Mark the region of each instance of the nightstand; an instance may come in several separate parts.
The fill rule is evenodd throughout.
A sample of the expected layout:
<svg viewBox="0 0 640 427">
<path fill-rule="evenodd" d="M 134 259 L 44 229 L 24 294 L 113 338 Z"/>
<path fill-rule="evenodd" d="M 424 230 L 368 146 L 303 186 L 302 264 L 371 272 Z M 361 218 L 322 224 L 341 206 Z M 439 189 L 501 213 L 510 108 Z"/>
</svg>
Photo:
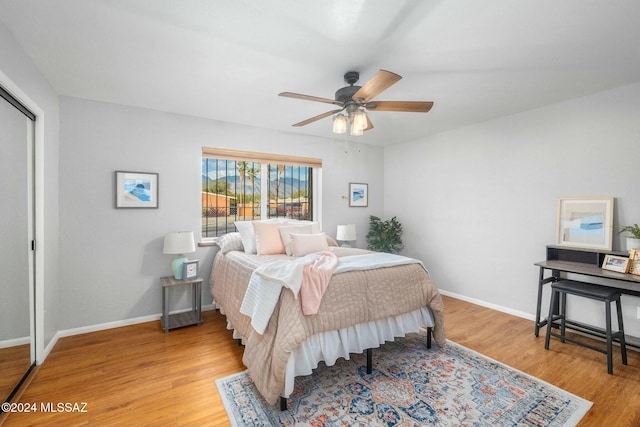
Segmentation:
<svg viewBox="0 0 640 427">
<path fill-rule="evenodd" d="M 161 277 L 161 282 L 163 289 L 163 312 L 161 321 L 164 332 L 177 328 L 192 325 L 198 325 L 202 323 L 201 303 L 201 286 L 203 279 L 199 277 L 193 279 L 183 280 L 178 280 L 171 276 Z M 169 314 L 169 288 L 175 286 L 191 284 L 193 301 L 191 311 Z"/>
</svg>

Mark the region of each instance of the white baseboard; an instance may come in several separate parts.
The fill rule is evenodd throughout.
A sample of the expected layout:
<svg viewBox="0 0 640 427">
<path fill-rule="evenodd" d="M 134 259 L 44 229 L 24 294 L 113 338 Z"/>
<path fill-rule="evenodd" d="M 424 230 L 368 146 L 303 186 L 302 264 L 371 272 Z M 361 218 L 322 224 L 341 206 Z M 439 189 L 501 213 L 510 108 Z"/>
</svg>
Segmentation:
<svg viewBox="0 0 640 427">
<path fill-rule="evenodd" d="M 1 341 L 0 342 L 0 349 L 5 348 L 28 344 L 30 343 L 30 339 L 29 335 L 24 337 L 14 338 Z"/>
<path fill-rule="evenodd" d="M 440 289 L 440 293 L 443 295 L 448 296 L 465 301 L 478 305 L 489 308 L 512 315 L 530 320 L 535 321 L 535 315 L 495 304 L 458 294 Z"/>
<path fill-rule="evenodd" d="M 94 332 L 148 322 L 160 320 L 163 314 L 153 314 L 155 315 L 150 315 L 110 322 L 63 330 L 58 331 L 51 340 L 45 349 L 42 359 L 36 362 L 39 366 L 44 361 L 57 342 L 59 338 Z M 202 311 L 214 310 L 213 304 L 202 306 Z M 175 311 L 177 313 L 183 311 L 190 311 L 190 309 Z"/>
<path fill-rule="evenodd" d="M 440 290 L 440 294 L 465 301 L 512 315 L 530 320 L 535 322 L 535 315 L 515 310 L 505 307 L 472 298 L 447 291 Z M 628 350 L 636 351 L 640 351 L 640 337 L 631 336 L 625 333 L 625 338 Z M 579 331 L 571 331 L 574 333 L 585 336 L 589 338 L 599 340 L 605 342 L 605 340 Z M 541 331 L 541 336 L 544 337 L 546 327 Z M 618 343 L 614 343 L 615 345 L 619 345 Z"/>
</svg>

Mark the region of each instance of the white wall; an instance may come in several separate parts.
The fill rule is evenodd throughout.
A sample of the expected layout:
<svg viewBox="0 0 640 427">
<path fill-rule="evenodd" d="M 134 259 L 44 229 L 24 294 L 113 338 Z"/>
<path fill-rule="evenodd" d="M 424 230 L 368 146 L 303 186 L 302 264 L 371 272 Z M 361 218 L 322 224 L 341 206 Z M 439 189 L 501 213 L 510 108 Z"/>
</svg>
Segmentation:
<svg viewBox="0 0 640 427">
<path fill-rule="evenodd" d="M 635 184 L 638 168 L 634 161 L 640 155 L 640 85 L 634 85 L 445 133 L 417 142 L 382 148 L 351 145 L 347 154 L 341 141 L 297 136 L 152 111 L 63 97 L 59 111 L 57 95 L 6 29 L 0 24 L 0 83 L 12 82 L 43 111 L 38 159 L 41 218 L 38 224 L 41 336 L 46 347 L 58 331 L 158 314 L 161 310 L 161 295 L 158 278 L 169 273 L 168 258 L 160 253 L 165 232 L 183 229 L 199 230 L 200 147 L 207 146 L 292 154 L 323 158 L 323 228 L 332 236 L 338 223 L 357 223 L 359 247 L 364 247 L 369 214 L 387 218 L 396 214 L 404 226 L 405 253 L 424 260 L 441 289 L 532 316 L 535 309 L 537 269 L 532 264 L 545 257 L 545 245 L 554 242 L 557 198 L 567 196 L 613 195 L 616 199 L 615 225 L 639 222 L 640 202 Z M 113 206 L 113 170 L 137 170 L 160 172 L 160 210 L 116 210 Z M 349 208 L 344 196 L 349 182 L 367 182 L 370 190 L 369 208 Z M 626 332 L 640 337 L 640 322 L 634 318 L 639 298 L 624 297 Z M 196 255 L 203 263 L 202 273 L 207 277 L 212 250 L 201 247 Z M 598 308 L 581 303 L 582 316 L 602 318 Z M 613 244 L 620 249 L 620 238 L 616 235 Z M 204 303 L 211 302 L 205 286 Z"/>
<path fill-rule="evenodd" d="M 36 257 L 36 317 L 39 329 L 37 335 L 38 359 L 42 358 L 44 349 L 48 346 L 58 329 L 59 304 L 58 261 L 58 155 L 59 114 L 57 95 L 30 59 L 24 52 L 4 25 L 0 22 L 0 84 L 11 91 L 15 90 L 14 95 L 37 113 L 38 117 L 36 125 L 36 236 L 38 251 Z"/>
<path fill-rule="evenodd" d="M 533 264 L 545 259 L 545 245 L 554 243 L 558 197 L 615 196 L 614 226 L 640 222 L 640 199 L 638 191 L 640 148 L 640 84 L 636 84 L 441 134 L 421 141 L 392 146 L 385 149 L 385 215 L 398 217 L 405 229 L 405 254 L 421 259 L 428 266 L 437 285 L 443 290 L 533 316 L 535 312 L 538 270 Z M 636 319 L 636 305 L 640 305 L 640 299 L 623 295 L 626 333 L 640 337 L 640 321 Z M 601 322 L 604 316 L 601 304 L 587 302 L 569 302 L 579 320 Z M 614 231 L 614 249 L 625 249 L 620 237 Z"/>
<path fill-rule="evenodd" d="M 161 312 L 161 289 L 158 278 L 169 274 L 171 256 L 162 254 L 163 235 L 170 231 L 191 230 L 200 235 L 201 191 L 201 148 L 205 146 L 322 158 L 323 163 L 323 230 L 335 237 L 336 224 L 349 222 L 358 224 L 359 235 L 358 245 L 364 247 L 368 215 L 383 215 L 383 149 L 378 147 L 351 145 L 347 154 L 343 142 L 268 131 L 213 121 L 130 107 L 61 96 L 60 173 L 60 257 L 61 309 L 64 314 L 59 328 L 63 330 L 153 315 Z M 115 170 L 159 172 L 159 209 L 114 209 L 114 174 Z M 347 195 L 348 182 L 369 182 L 369 208 L 349 208 L 347 200 L 340 198 Z M 208 279 L 214 248 L 199 248 L 196 254 L 189 257 L 199 259 L 203 276 Z M 203 287 L 203 304 L 211 301 L 208 285 Z M 188 294 L 184 292 L 177 306 L 189 306 Z"/>
</svg>

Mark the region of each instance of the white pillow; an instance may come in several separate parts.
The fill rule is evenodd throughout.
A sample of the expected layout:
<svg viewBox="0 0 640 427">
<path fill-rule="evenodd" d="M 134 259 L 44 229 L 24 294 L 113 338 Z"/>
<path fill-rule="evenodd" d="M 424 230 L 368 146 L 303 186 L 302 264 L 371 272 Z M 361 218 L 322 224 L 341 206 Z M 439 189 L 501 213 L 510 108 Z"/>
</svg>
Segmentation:
<svg viewBox="0 0 640 427">
<path fill-rule="evenodd" d="M 322 231 L 320 227 L 318 222 L 314 222 L 307 220 L 306 220 L 287 219 L 286 221 L 290 224 L 300 225 L 307 224 L 311 224 L 312 226 L 312 233 L 314 234 L 321 233 Z"/>
<path fill-rule="evenodd" d="M 307 255 L 314 252 L 324 251 L 328 250 L 327 238 L 325 233 L 311 234 L 296 234 L 294 233 L 290 235 L 291 238 L 292 252 L 294 256 L 299 257 Z"/>
<path fill-rule="evenodd" d="M 241 238 L 240 232 L 232 232 L 219 237 L 215 239 L 216 244 L 220 247 L 220 252 L 225 253 L 232 251 L 243 251 L 243 244 Z"/>
<path fill-rule="evenodd" d="M 292 256 L 291 239 L 290 235 L 293 233 L 300 234 L 313 234 L 313 227 L 311 223 L 306 224 L 301 224 L 285 226 L 279 226 L 279 232 L 284 245 L 286 254 Z"/>
<path fill-rule="evenodd" d="M 253 226 L 252 221 L 235 221 L 234 224 L 240 234 L 242 244 L 244 248 L 244 252 L 254 254 L 256 253 L 256 248 L 254 230 Z"/>
<path fill-rule="evenodd" d="M 328 246 L 332 246 L 337 247 L 338 245 L 337 241 L 330 236 L 328 234 L 327 237 Z"/>
</svg>

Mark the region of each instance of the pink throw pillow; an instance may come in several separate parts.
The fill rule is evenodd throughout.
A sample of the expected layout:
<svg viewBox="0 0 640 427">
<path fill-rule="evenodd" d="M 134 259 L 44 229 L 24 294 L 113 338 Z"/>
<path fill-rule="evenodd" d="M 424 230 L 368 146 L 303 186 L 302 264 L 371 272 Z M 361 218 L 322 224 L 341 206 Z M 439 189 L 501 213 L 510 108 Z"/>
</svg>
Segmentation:
<svg viewBox="0 0 640 427">
<path fill-rule="evenodd" d="M 284 245 L 286 254 L 291 256 L 293 255 L 291 245 L 291 234 L 312 234 L 313 231 L 311 223 L 306 224 L 283 226 L 279 228 L 279 232 Z"/>
<path fill-rule="evenodd" d="M 260 255 L 285 253 L 285 247 L 279 231 L 279 227 L 288 225 L 288 223 L 271 223 L 259 221 L 252 221 L 253 225 L 256 244 L 256 253 Z"/>
</svg>

